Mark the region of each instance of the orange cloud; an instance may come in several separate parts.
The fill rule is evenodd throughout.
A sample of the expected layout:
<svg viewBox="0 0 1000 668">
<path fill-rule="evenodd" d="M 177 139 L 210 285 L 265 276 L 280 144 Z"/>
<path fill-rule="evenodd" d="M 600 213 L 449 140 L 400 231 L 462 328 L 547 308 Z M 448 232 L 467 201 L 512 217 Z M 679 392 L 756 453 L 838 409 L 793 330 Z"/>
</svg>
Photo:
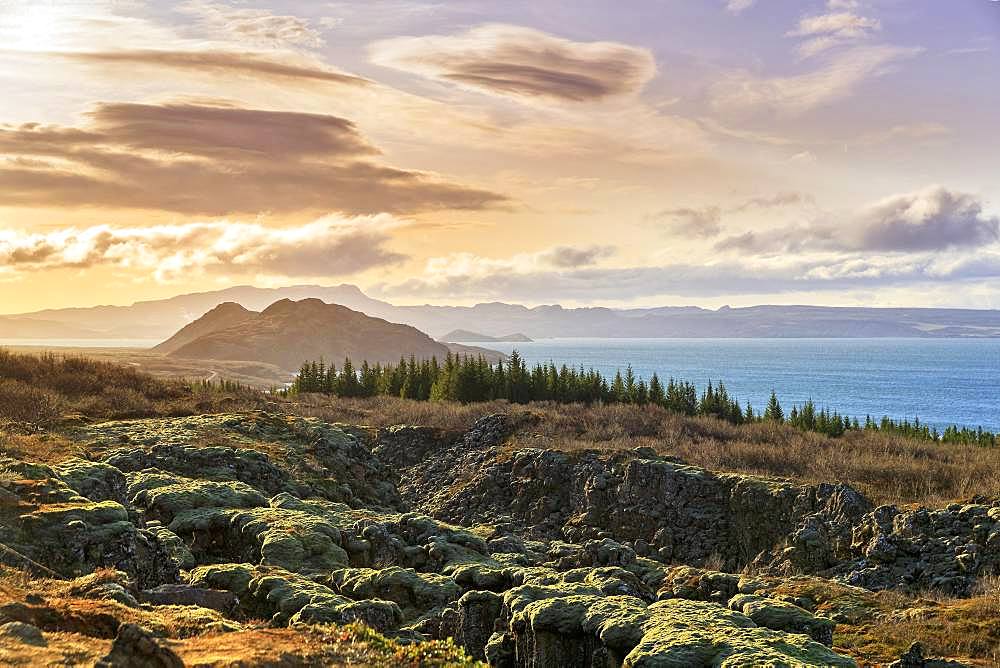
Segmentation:
<svg viewBox="0 0 1000 668">
<path fill-rule="evenodd" d="M 290 56 L 280 57 L 275 54 L 231 51 L 190 51 L 146 49 L 113 51 L 58 53 L 52 55 L 87 64 L 126 68 L 142 67 L 160 69 L 178 70 L 198 74 L 206 73 L 248 76 L 263 79 L 277 79 L 312 84 L 319 82 L 358 86 L 370 85 L 369 81 L 360 77 L 340 72 L 300 58 L 291 61 Z"/>
<path fill-rule="evenodd" d="M 353 214 L 414 212 L 445 209 L 483 209 L 507 202 L 500 194 L 448 182 L 435 175 L 385 166 L 371 160 L 378 152 L 349 120 L 327 115 L 190 104 L 100 104 L 90 115 L 90 126 L 82 128 L 30 124 L 0 127 L 0 155 L 46 161 L 39 165 L 8 160 L 0 169 L 0 204 L 24 206 L 94 206 L 164 210 L 190 214 L 223 215 L 231 213 L 335 211 Z"/>
<path fill-rule="evenodd" d="M 613 42 L 576 42 L 524 27 L 489 23 L 455 36 L 398 37 L 377 42 L 371 46 L 372 59 L 376 63 L 496 94 L 530 98 L 545 98 L 562 102 L 589 102 L 637 92 L 655 75 L 655 62 L 649 50 Z"/>
<path fill-rule="evenodd" d="M 157 280 L 163 281 L 208 271 L 235 274 L 261 274 L 292 277 L 345 275 L 400 262 L 406 257 L 386 249 L 390 231 L 403 223 L 388 215 L 344 219 L 331 215 L 297 227 L 271 228 L 259 224 L 222 221 L 121 228 L 99 225 L 80 229 L 72 228 L 46 233 L 0 231 L 0 267 L 16 273 L 67 268 L 89 269 L 99 266 L 150 270 Z"/>
</svg>

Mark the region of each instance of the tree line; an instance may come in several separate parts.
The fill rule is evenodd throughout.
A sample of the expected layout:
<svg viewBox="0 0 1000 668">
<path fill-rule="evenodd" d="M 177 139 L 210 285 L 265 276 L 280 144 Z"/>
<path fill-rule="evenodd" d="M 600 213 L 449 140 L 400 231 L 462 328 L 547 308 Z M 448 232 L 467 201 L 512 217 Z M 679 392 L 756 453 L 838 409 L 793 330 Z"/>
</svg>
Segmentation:
<svg viewBox="0 0 1000 668">
<path fill-rule="evenodd" d="M 460 356 L 449 353 L 444 361 L 401 358 L 397 364 L 369 364 L 366 360 L 357 368 L 348 357 L 339 368 L 322 360 L 303 363 L 288 393 L 317 393 L 345 397 L 392 396 L 421 401 L 452 401 L 467 403 L 501 400 L 522 404 L 538 401 L 565 403 L 615 403 L 659 406 L 667 410 L 689 416 L 711 416 L 736 425 L 759 422 L 771 422 L 787 424 L 798 429 L 838 437 L 849 431 L 867 430 L 925 440 L 989 446 L 996 445 L 997 435 L 981 429 L 949 427 L 943 433 L 918 421 L 866 418 L 864 423 L 826 408 L 818 408 L 812 400 L 791 407 L 787 415 L 774 391 L 763 412 L 757 412 L 749 403 L 742 405 L 723 383 L 709 383 L 701 394 L 691 382 L 669 378 L 665 384 L 655 372 L 648 380 L 637 377 L 630 365 L 609 379 L 593 368 L 557 366 L 552 362 L 530 367 L 515 350 L 506 362 L 491 363 L 483 357 Z"/>
</svg>

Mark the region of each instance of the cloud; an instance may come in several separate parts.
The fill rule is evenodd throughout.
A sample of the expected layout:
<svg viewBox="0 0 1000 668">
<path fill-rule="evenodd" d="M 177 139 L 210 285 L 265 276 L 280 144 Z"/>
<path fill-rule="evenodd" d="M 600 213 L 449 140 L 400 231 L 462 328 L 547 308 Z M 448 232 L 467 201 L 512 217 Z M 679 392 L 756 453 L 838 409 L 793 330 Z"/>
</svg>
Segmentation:
<svg viewBox="0 0 1000 668">
<path fill-rule="evenodd" d="M 750 231 L 722 239 L 713 247 L 718 251 L 735 251 L 746 254 L 786 253 L 807 251 L 828 252 L 912 254 L 960 249 L 979 249 L 993 245 L 1000 239 L 1000 218 L 986 213 L 981 199 L 971 194 L 950 190 L 941 186 L 932 186 L 919 191 L 888 197 L 842 219 L 835 219 L 830 216 L 806 224 L 763 231 Z"/>
<path fill-rule="evenodd" d="M 974 195 L 952 191 L 937 185 L 918 192 L 890 197 L 869 208 L 861 217 L 858 227 L 857 247 L 877 251 L 913 251 L 936 250 L 957 247 L 978 247 L 996 242 L 1000 233 L 1000 218 L 984 214 L 982 201 Z"/>
<path fill-rule="evenodd" d="M 250 274 L 291 277 L 347 275 L 400 262 L 406 257 L 385 248 L 391 230 L 404 224 L 390 215 L 383 215 L 346 219 L 330 215 L 297 227 L 271 228 L 261 224 L 223 221 L 122 228 L 101 225 L 39 233 L 0 230 L 0 268 L 19 273 L 60 269 L 88 269 L 100 267 L 151 271 L 157 281 L 167 281 L 205 272 L 245 275 Z"/>
<path fill-rule="evenodd" d="M 860 2 L 857 0 L 827 0 L 827 8 L 831 10 L 855 10 L 860 6 Z"/>
<path fill-rule="evenodd" d="M 736 14 L 741 13 L 755 4 L 756 0 L 726 0 L 726 10 L 731 13 Z"/>
<path fill-rule="evenodd" d="M 651 266 L 587 267 L 568 270 L 556 270 L 544 267 L 513 269 L 515 262 L 467 256 L 453 271 L 442 273 L 437 269 L 447 263 L 447 257 L 431 262 L 423 275 L 398 283 L 377 285 L 373 291 L 384 297 L 453 300 L 501 300 L 534 304 L 546 304 L 569 301 L 591 304 L 602 301 L 627 301 L 646 298 L 708 298 L 732 296 L 876 289 L 894 287 L 981 283 L 984 278 L 1000 278 L 1000 253 L 977 253 L 948 258 L 932 253 L 917 257 L 903 256 L 844 257 L 835 259 L 803 260 L 793 258 L 764 262 L 748 258 L 696 264 L 680 263 Z"/>
<path fill-rule="evenodd" d="M 289 15 L 277 15 L 263 9 L 238 8 L 222 3 L 193 0 L 182 4 L 176 10 L 194 17 L 198 28 L 213 36 L 224 35 L 243 43 L 252 42 L 275 47 L 295 46 L 317 48 L 324 44 L 320 31 L 313 27 L 309 20 Z"/>
<path fill-rule="evenodd" d="M 735 113 L 762 111 L 785 115 L 799 115 L 849 96 L 865 81 L 886 74 L 894 64 L 917 55 L 921 49 L 883 45 L 854 48 L 838 53 L 818 69 L 798 75 L 762 78 L 745 71 L 731 73 L 712 87 L 712 105 L 717 111 Z"/>
<path fill-rule="evenodd" d="M 421 296 L 421 289 L 426 289 L 427 296 L 440 296 L 446 293 L 457 295 L 462 291 L 462 285 L 467 284 L 472 292 L 481 289 L 474 287 L 482 282 L 497 281 L 497 285 L 507 283 L 515 277 L 546 276 L 558 276 L 597 268 L 604 259 L 614 256 L 617 252 L 616 247 L 595 245 L 583 247 L 558 246 L 530 253 L 522 253 L 503 258 L 484 257 L 471 252 L 458 252 L 443 256 L 430 258 L 426 261 L 424 276 L 411 279 L 393 288 L 396 295 Z M 496 292 L 490 292 L 504 299 L 502 289 L 498 288 Z"/>
<path fill-rule="evenodd" d="M 723 213 L 741 213 L 754 209 L 770 209 L 794 205 L 812 201 L 808 195 L 794 192 L 784 192 L 768 197 L 759 197 L 751 198 L 724 210 L 718 206 L 709 206 L 701 208 L 669 208 L 647 216 L 647 220 L 660 221 L 667 221 L 667 228 L 672 234 L 685 237 L 710 238 L 719 236 L 723 230 L 722 223 Z M 720 249 L 726 249 L 730 242 L 726 241 L 715 245 Z"/>
<path fill-rule="evenodd" d="M 48 161 L 42 168 L 7 161 L 0 164 L 0 205 L 27 206 L 94 206 L 164 210 L 188 214 L 219 215 L 262 212 L 335 211 L 352 214 L 413 212 L 446 209 L 482 209 L 507 203 L 502 195 L 445 181 L 432 174 L 383 166 L 373 160 L 378 152 L 349 120 L 327 115 L 181 103 L 159 105 L 112 103 L 98 105 L 89 115 L 90 124 L 83 128 L 32 124 L 0 127 L 0 156 Z"/>
<path fill-rule="evenodd" d="M 541 263 L 550 265 L 559 268 L 576 268 L 594 265 L 602 259 L 610 257 L 616 253 L 616 248 L 609 246 L 592 246 L 581 248 L 566 246 L 558 246 L 537 256 Z"/>
<path fill-rule="evenodd" d="M 266 80 L 276 80 L 314 85 L 320 82 L 357 86 L 370 85 L 369 81 L 363 78 L 333 70 L 308 58 L 287 54 L 214 50 L 176 50 L 134 49 L 90 52 L 58 52 L 51 55 L 81 63 L 123 69 L 140 67 L 145 68 L 182 71 L 199 75 L 210 74 L 230 76 L 237 75 Z"/>
<path fill-rule="evenodd" d="M 497 95 L 562 102 L 591 102 L 638 92 L 655 75 L 655 62 L 649 50 L 613 42 L 575 42 L 529 28 L 499 24 L 486 24 L 459 35 L 391 38 L 374 43 L 369 50 L 374 63 Z"/>
<path fill-rule="evenodd" d="M 867 38 L 881 29 L 881 23 L 878 19 L 860 16 L 850 11 L 834 11 L 829 13 L 802 18 L 796 29 L 789 32 L 788 36 L 807 37 L 798 47 L 799 54 L 803 57 L 810 57 L 832 48 Z"/>
<path fill-rule="evenodd" d="M 721 232 L 721 219 L 722 213 L 720 207 L 711 206 L 700 209 L 683 208 L 666 209 L 650 216 L 655 220 L 668 220 L 668 230 L 674 234 L 704 238 L 716 236 Z"/>
<path fill-rule="evenodd" d="M 743 212 L 753 209 L 769 209 L 795 205 L 812 201 L 811 197 L 802 193 L 792 192 L 784 192 L 768 197 L 757 197 L 749 199 L 736 206 L 731 209 L 732 212 Z"/>
<path fill-rule="evenodd" d="M 900 141 L 910 144 L 945 137 L 954 134 L 953 128 L 937 123 L 914 123 L 897 125 L 884 130 L 864 134 L 850 143 L 861 146 L 871 146 Z"/>
</svg>

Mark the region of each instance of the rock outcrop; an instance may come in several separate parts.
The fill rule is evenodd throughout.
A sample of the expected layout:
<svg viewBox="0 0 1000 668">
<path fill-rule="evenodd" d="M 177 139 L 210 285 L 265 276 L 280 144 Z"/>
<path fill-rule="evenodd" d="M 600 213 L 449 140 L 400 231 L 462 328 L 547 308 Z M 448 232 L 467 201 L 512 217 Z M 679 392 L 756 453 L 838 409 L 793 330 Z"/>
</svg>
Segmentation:
<svg viewBox="0 0 1000 668">
<path fill-rule="evenodd" d="M 493 523 L 538 540 L 565 540 L 574 543 L 613 537 L 639 555 L 696 565 L 719 560 L 728 570 L 738 570 L 785 539 L 793 545 L 810 545 L 809 527 L 821 527 L 825 538 L 822 549 L 800 549 L 805 554 L 794 563 L 827 568 L 849 552 L 852 524 L 872 507 L 859 493 L 845 485 L 800 486 L 784 481 L 716 473 L 664 459 L 646 451 L 628 451 L 606 454 L 590 451 L 570 453 L 532 449 L 506 453 L 500 447 L 505 432 L 502 415 L 480 420 L 462 440 L 403 471 L 402 491 L 409 503 L 420 503 L 439 519 L 462 524 Z M 375 451 L 379 456 L 395 462 L 406 462 L 398 451 L 407 451 L 410 445 L 394 436 Z M 423 439 L 418 439 L 420 450 L 427 451 Z"/>
<path fill-rule="evenodd" d="M 876 508 L 848 485 L 812 485 L 708 471 L 640 449 L 606 453 L 511 448 L 506 442 L 512 428 L 504 415 L 486 416 L 459 437 L 422 427 L 404 426 L 377 430 L 259 412 L 103 423 L 80 427 L 74 434 L 90 457 L 70 459 L 49 467 L 5 459 L 1 484 L 3 563 L 62 584 L 0 604 L 0 647 L 37 647 L 65 659 L 73 649 L 55 631 L 89 635 L 105 643 L 87 655 L 100 665 L 184 665 L 204 631 L 261 642 L 260 623 L 276 633 L 273 642 L 294 644 L 294 637 L 328 644 L 315 655 L 331 661 L 331 624 L 360 629 L 362 624 L 408 646 L 455 657 L 454 642 L 470 657 L 497 666 L 853 666 L 856 661 L 835 648 L 837 628 L 877 623 L 889 614 L 873 589 L 938 590 L 962 597 L 971 593 L 979 577 L 1000 572 L 1000 505 L 978 503 L 935 510 Z M 899 658 L 899 665 L 931 665 L 918 648 Z"/>
</svg>

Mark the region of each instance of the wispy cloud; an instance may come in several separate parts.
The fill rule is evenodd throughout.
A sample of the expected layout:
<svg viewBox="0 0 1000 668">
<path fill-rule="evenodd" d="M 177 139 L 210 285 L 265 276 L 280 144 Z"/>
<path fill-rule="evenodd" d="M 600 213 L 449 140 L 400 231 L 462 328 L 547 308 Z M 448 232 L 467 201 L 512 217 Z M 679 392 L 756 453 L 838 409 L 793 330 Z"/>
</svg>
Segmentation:
<svg viewBox="0 0 1000 668">
<path fill-rule="evenodd" d="M 809 195 L 796 192 L 781 192 L 769 197 L 757 197 L 751 198 L 733 207 L 730 210 L 737 213 L 747 211 L 753 209 L 769 209 L 797 205 L 813 201 Z"/>
<path fill-rule="evenodd" d="M 781 264 L 732 261 L 702 264 L 672 264 L 653 266 L 587 268 L 571 271 L 540 271 L 520 273 L 505 271 L 464 275 L 426 276 L 397 283 L 377 285 L 375 292 L 389 298 L 488 300 L 499 299 L 533 304 L 573 301 L 591 304 L 600 301 L 617 301 L 651 298 L 709 298 L 729 296 L 835 291 L 935 284 L 940 285 L 1000 277 L 1000 255 L 991 254 L 986 256 L 968 256 L 946 261 L 934 257 L 850 259 L 818 262 L 803 261 Z"/>
<path fill-rule="evenodd" d="M 576 42 L 530 28 L 500 24 L 489 24 L 474 28 L 462 34 L 391 38 L 374 43 L 370 48 L 371 59 L 376 63 L 492 94 L 564 102 L 590 102 L 633 93 L 641 89 L 655 74 L 655 62 L 649 50 L 613 42 Z"/>
<path fill-rule="evenodd" d="M 712 88 L 714 109 L 721 112 L 768 111 L 779 114 L 798 115 L 849 96 L 865 81 L 886 74 L 895 64 L 918 55 L 922 49 L 882 45 L 857 47 L 838 53 L 820 68 L 802 74 L 780 77 L 761 77 L 746 71 L 735 72 L 724 78 Z"/>
<path fill-rule="evenodd" d="M 726 0 L 726 10 L 731 13 L 735 14 L 739 14 L 753 6 L 756 2 L 756 0 Z"/>
<path fill-rule="evenodd" d="M 862 40 L 871 36 L 881 29 L 881 22 L 875 18 L 861 16 L 851 11 L 833 11 L 826 13 L 802 18 L 796 28 L 787 35 L 807 38 L 798 47 L 799 54 L 803 57 L 810 57 L 832 48 Z M 840 3 L 836 3 L 833 8 L 844 8 Z"/>
<path fill-rule="evenodd" d="M 688 208 L 679 208 L 667 209 L 653 214 L 652 219 L 665 222 L 666 228 L 669 232 L 675 235 L 690 236 L 701 238 L 715 237 L 723 231 L 721 225 L 722 211 L 717 205 L 698 209 Z"/>
<path fill-rule="evenodd" d="M 317 48 L 324 44 L 321 32 L 322 23 L 318 29 L 310 20 L 296 16 L 275 14 L 265 9 L 235 7 L 222 2 L 212 2 L 205 0 L 190 0 L 178 6 L 177 10 L 192 17 L 196 28 L 215 37 L 222 35 L 244 44 L 250 43 L 273 47 L 302 47 Z"/>
<path fill-rule="evenodd" d="M 646 216 L 647 220 L 662 223 L 665 229 L 673 235 L 681 237 L 707 239 L 716 237 L 723 233 L 723 214 L 738 214 L 757 209 L 772 209 L 797 205 L 812 202 L 812 198 L 805 194 L 794 192 L 783 192 L 770 196 L 754 197 L 725 208 L 718 206 L 707 206 L 699 208 L 682 207 L 665 209 Z"/>
<path fill-rule="evenodd" d="M 194 75 L 212 75 L 241 76 L 292 83 L 298 82 L 311 85 L 321 82 L 359 86 L 369 85 L 369 81 L 363 78 L 337 71 L 311 59 L 292 54 L 282 54 L 271 52 L 247 52 L 212 50 L 170 50 L 140 49 L 136 50 L 112 50 L 108 51 L 55 53 L 51 56 L 86 64 L 121 70 L 138 67 L 152 69 L 176 71 Z"/>
<path fill-rule="evenodd" d="M 151 271 L 157 281 L 168 281 L 208 272 L 236 275 L 263 275 L 292 277 L 311 276 L 316 277 L 345 275 L 400 262 L 405 257 L 386 248 L 390 231 L 404 223 L 388 215 L 348 218 L 329 216 L 295 227 L 273 228 L 257 223 L 221 221 L 125 228 L 100 225 L 80 229 L 72 228 L 46 233 L 0 230 L 0 267 L 14 273 L 59 269 L 86 269 L 98 267 Z"/>
</svg>

